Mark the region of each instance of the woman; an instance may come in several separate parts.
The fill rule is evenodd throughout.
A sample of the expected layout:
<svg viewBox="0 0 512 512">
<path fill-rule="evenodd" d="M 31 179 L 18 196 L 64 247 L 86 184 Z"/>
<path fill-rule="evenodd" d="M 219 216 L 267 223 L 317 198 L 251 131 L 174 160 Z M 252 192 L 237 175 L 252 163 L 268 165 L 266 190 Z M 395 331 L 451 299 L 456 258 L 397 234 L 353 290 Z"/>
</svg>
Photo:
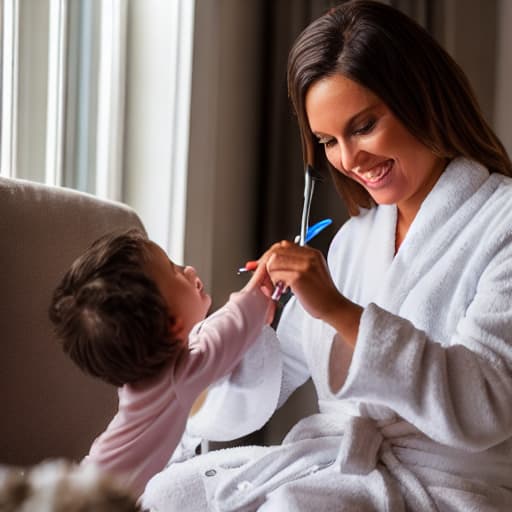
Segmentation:
<svg viewBox="0 0 512 512">
<path fill-rule="evenodd" d="M 168 494 L 184 489 L 197 500 L 193 509 L 176 499 L 182 510 L 279 510 L 504 511 L 512 508 L 512 179 L 512 165 L 504 149 L 483 118 L 464 75 L 450 57 L 423 29 L 394 9 L 377 2 L 359 1 L 344 3 L 304 29 L 289 55 L 288 86 L 301 131 L 305 162 L 330 173 L 352 217 L 338 232 L 329 249 L 328 266 L 318 251 L 286 242 L 277 243 L 263 257 L 272 280 L 289 286 L 295 294 L 283 313 L 277 332 L 282 352 L 280 403 L 311 375 L 318 394 L 320 413 L 297 423 L 280 446 L 241 448 L 206 455 L 171 467 L 152 481 L 147 490 L 148 504 L 167 486 Z M 274 395 L 267 390 L 257 406 L 274 402 Z M 216 419 L 225 427 L 229 419 Z"/>
</svg>

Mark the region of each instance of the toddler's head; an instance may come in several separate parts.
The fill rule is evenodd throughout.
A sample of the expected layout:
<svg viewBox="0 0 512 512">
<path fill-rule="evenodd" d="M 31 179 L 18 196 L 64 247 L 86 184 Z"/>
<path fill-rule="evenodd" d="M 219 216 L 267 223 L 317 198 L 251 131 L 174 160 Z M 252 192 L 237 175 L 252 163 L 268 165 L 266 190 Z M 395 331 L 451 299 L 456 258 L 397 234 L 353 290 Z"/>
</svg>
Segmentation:
<svg viewBox="0 0 512 512">
<path fill-rule="evenodd" d="M 117 386 L 138 381 L 155 374 L 178 357 L 186 345 L 190 330 L 194 324 L 206 316 L 211 300 L 204 292 L 202 284 L 192 267 L 180 267 L 172 263 L 161 248 L 149 240 L 138 230 L 107 234 L 98 240 L 74 262 L 54 292 L 49 313 L 56 334 L 62 343 L 64 350 L 83 371 Z"/>
</svg>

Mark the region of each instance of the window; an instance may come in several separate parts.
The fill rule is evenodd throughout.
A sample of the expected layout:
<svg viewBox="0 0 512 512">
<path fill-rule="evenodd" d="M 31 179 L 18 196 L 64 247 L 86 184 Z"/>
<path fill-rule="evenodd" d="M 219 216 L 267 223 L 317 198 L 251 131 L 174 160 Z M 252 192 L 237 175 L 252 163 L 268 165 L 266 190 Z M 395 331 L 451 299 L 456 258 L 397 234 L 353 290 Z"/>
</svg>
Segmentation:
<svg viewBox="0 0 512 512">
<path fill-rule="evenodd" d="M 1 175 L 68 187 L 130 204 L 138 211 L 151 237 L 166 249 L 173 248 L 173 257 L 182 260 L 183 246 L 188 146 L 188 121 L 190 98 L 194 12 L 195 2 L 190 0 L 0 0 L 1 118 Z"/>
</svg>

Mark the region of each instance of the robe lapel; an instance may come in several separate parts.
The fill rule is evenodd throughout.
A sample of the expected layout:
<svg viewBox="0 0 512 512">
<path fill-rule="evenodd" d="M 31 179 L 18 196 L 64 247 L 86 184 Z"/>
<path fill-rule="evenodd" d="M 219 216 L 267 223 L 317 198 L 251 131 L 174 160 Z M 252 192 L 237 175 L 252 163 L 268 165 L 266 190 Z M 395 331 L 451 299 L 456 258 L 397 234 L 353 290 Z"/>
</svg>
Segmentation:
<svg viewBox="0 0 512 512">
<path fill-rule="evenodd" d="M 364 306 L 372 301 L 382 287 L 393 263 L 394 256 L 395 236 L 395 230 L 397 214 L 396 206 L 392 205 L 390 206 L 384 205 L 377 208 L 373 222 L 370 230 L 362 239 L 363 248 L 361 246 L 357 252 L 364 259 L 358 263 L 359 271 L 362 274 L 358 280 L 361 284 L 358 296 L 353 298 L 359 303 Z"/>
<path fill-rule="evenodd" d="M 474 194 L 479 188 L 484 187 L 489 174 L 487 170 L 474 162 L 459 158 L 451 162 L 423 203 L 406 236 L 399 250 L 382 278 L 382 285 L 374 297 L 373 301 L 391 313 L 398 314 L 402 305 L 411 291 L 443 256 L 459 233 L 471 220 L 475 212 L 490 194 L 484 191 L 479 194 Z"/>
</svg>

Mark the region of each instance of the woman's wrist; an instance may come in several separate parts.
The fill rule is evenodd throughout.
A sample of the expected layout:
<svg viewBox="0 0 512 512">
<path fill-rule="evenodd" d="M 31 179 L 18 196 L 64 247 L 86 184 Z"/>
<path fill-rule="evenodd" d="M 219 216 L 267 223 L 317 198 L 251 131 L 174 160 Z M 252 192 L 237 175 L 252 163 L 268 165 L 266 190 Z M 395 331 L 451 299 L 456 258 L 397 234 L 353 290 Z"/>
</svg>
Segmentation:
<svg viewBox="0 0 512 512">
<path fill-rule="evenodd" d="M 359 326 L 363 308 L 347 299 L 343 295 L 339 294 L 339 295 L 322 319 L 337 331 L 345 343 L 347 343 L 353 347 L 355 346 L 359 329 Z"/>
</svg>

